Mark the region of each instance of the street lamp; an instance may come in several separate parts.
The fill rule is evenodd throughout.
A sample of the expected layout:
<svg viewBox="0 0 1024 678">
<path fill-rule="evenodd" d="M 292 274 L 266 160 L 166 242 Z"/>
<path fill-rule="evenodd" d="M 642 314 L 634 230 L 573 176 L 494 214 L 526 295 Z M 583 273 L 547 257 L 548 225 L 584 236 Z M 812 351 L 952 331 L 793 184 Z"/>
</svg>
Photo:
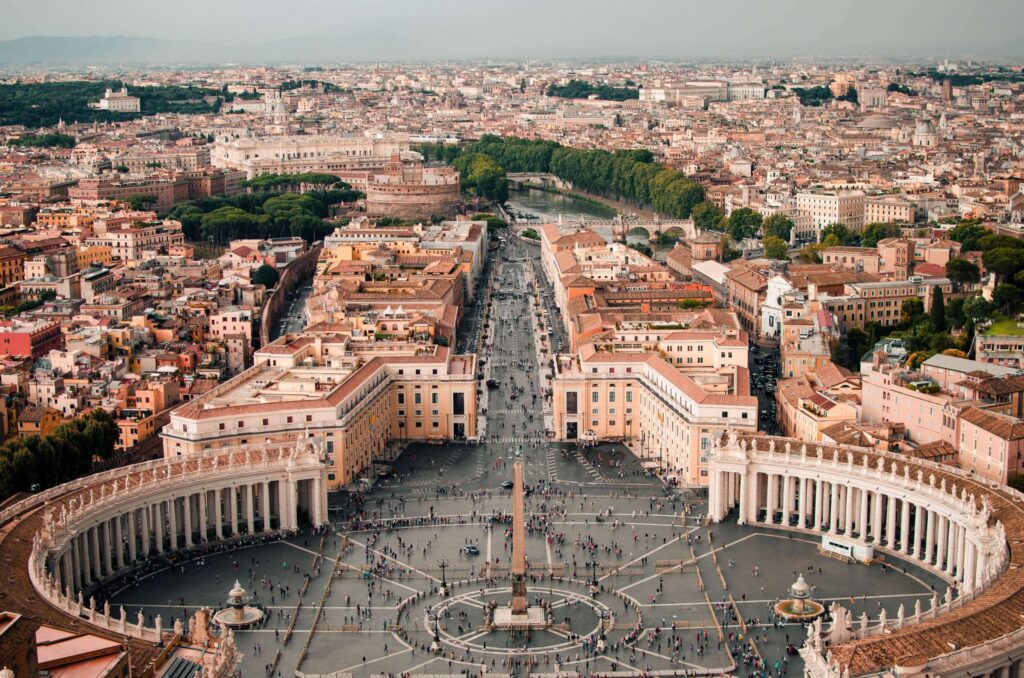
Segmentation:
<svg viewBox="0 0 1024 678">
<path fill-rule="evenodd" d="M 595 556 L 588 563 L 591 567 L 592 573 L 592 577 L 590 583 L 590 588 L 592 595 L 596 595 L 598 591 L 599 585 L 596 572 L 596 569 L 599 564 Z"/>
<path fill-rule="evenodd" d="M 445 574 L 446 569 L 449 565 L 449 560 L 442 558 L 436 562 L 441 571 L 442 577 L 441 587 L 440 591 L 441 595 L 447 597 L 449 593 L 448 587 Z"/>
<path fill-rule="evenodd" d="M 431 612 L 429 616 L 434 623 L 434 632 L 430 649 L 434 654 L 438 654 L 442 651 L 441 641 L 439 633 L 439 618 L 437 612 Z"/>
</svg>

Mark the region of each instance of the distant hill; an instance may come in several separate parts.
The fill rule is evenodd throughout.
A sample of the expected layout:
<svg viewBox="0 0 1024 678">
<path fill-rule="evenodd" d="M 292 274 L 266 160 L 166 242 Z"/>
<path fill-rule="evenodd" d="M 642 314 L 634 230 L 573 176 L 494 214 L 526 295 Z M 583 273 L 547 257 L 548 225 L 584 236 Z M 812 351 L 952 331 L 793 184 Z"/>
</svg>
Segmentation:
<svg viewBox="0 0 1024 678">
<path fill-rule="evenodd" d="M 126 36 L 90 37 L 62 37 L 36 36 L 0 41 L 0 64 L 86 65 L 124 63 L 220 63 L 227 62 L 260 63 L 298 62 L 318 60 L 329 61 L 360 60 L 374 57 L 364 56 L 366 49 L 380 48 L 369 40 L 352 39 L 337 40 L 321 36 L 310 36 L 249 45 L 224 45 L 210 42 L 143 38 Z"/>
<path fill-rule="evenodd" d="M 540 47 L 527 48 L 514 40 L 490 40 L 471 34 L 461 41 L 438 41 L 428 33 L 405 30 L 383 39 L 369 28 L 353 24 L 332 35 L 311 35 L 259 43 L 230 45 L 213 42 L 118 36 L 69 37 L 35 36 L 0 41 L 0 64 L 23 65 L 188 64 L 220 64 L 228 62 L 251 64 L 364 62 L 378 60 L 419 60 L 497 58 L 684 58 L 715 58 L 715 49 L 682 43 L 669 48 L 616 44 L 606 46 L 611 52 L 602 54 L 599 47 L 566 45 L 556 42 Z M 939 43 L 927 46 L 900 44 L 890 45 L 874 56 L 907 59 L 971 56 L 978 58 L 1012 58 L 1024 55 L 1024 39 L 987 43 Z M 730 58 L 784 58 L 802 55 L 808 57 L 848 56 L 865 53 L 851 41 L 839 41 L 829 46 L 782 43 L 767 35 L 763 41 L 727 50 Z"/>
</svg>

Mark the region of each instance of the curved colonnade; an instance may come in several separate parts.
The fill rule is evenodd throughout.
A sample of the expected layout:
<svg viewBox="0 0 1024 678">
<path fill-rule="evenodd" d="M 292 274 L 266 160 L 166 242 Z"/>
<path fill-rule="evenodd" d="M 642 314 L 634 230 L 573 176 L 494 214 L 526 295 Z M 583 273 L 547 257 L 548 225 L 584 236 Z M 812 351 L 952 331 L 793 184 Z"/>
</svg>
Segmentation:
<svg viewBox="0 0 1024 678">
<path fill-rule="evenodd" d="M 1012 678 L 1024 676 L 1024 513 L 1024 494 L 970 475 L 958 469 L 893 453 L 869 451 L 854 447 L 809 444 L 786 438 L 729 434 L 709 454 L 709 519 L 719 523 L 735 511 L 738 523 L 833 536 L 843 542 L 869 546 L 888 557 L 906 560 L 934 572 L 951 585 L 941 600 L 934 595 L 929 609 L 902 610 L 895 619 L 855 619 L 839 605 L 832 605 L 832 622 L 824 629 L 820 620 L 811 625 L 803 654 L 808 676 L 884 675 L 903 676 L 931 675 Z"/>
<path fill-rule="evenodd" d="M 123 607 L 113 613 L 107 605 L 98 610 L 90 593 L 97 587 L 122 577 L 147 558 L 224 540 L 244 540 L 298 529 L 300 511 L 317 527 L 327 522 L 326 468 L 319 448 L 307 439 L 291 447 L 218 450 L 194 456 L 144 462 L 76 480 L 29 498 L 0 513 L 0 523 L 42 513 L 41 527 L 34 531 L 27 569 L 34 591 L 55 608 L 102 629 L 150 643 L 164 641 L 163 622 L 158 615 L 153 626 L 147 626 L 142 615 L 129 622 Z"/>
</svg>

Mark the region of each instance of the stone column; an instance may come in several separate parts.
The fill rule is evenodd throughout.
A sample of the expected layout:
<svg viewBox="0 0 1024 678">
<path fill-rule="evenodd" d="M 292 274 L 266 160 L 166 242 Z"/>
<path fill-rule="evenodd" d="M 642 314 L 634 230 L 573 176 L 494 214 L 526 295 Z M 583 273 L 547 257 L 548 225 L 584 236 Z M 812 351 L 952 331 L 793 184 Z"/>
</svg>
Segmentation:
<svg viewBox="0 0 1024 678">
<path fill-rule="evenodd" d="M 193 494 L 185 494 L 182 499 L 185 548 L 192 548 L 193 544 L 193 523 L 192 516 Z"/>
<path fill-rule="evenodd" d="M 961 582 L 965 582 L 966 550 L 967 541 L 966 528 L 958 525 L 957 534 L 957 554 L 956 558 L 957 566 L 957 577 Z"/>
<path fill-rule="evenodd" d="M 926 513 L 926 543 L 923 560 L 930 565 L 933 559 L 935 543 L 935 531 L 936 514 L 929 509 Z"/>
<path fill-rule="evenodd" d="M 922 542 L 924 536 L 923 532 L 925 528 L 925 524 L 924 509 L 922 505 L 917 505 L 916 510 L 916 514 L 914 528 L 914 545 L 912 553 L 920 559 L 923 559 Z"/>
<path fill-rule="evenodd" d="M 128 554 L 130 563 L 137 561 L 137 513 L 134 509 L 127 514 L 128 542 Z"/>
<path fill-rule="evenodd" d="M 853 486 L 848 485 L 841 487 L 845 497 L 845 516 L 843 528 L 845 536 L 850 537 L 853 529 L 855 492 Z"/>
<path fill-rule="evenodd" d="M 99 526 L 92 526 L 89 531 L 91 562 L 93 576 L 97 581 L 102 577 L 101 560 L 99 541 Z"/>
<path fill-rule="evenodd" d="M 237 491 L 236 487 L 233 485 L 228 488 L 229 503 L 227 509 L 230 517 L 231 531 L 233 537 L 239 535 L 238 522 L 238 512 Z"/>
<path fill-rule="evenodd" d="M 781 519 L 782 526 L 789 526 L 792 503 L 792 498 L 793 478 L 787 475 L 781 475 L 781 480 L 783 488 Z"/>
<path fill-rule="evenodd" d="M 63 594 L 73 577 L 72 572 L 72 566 L 70 548 L 62 553 L 59 562 L 58 579 L 59 591 Z"/>
<path fill-rule="evenodd" d="M 767 483 L 767 493 L 766 516 L 765 521 L 769 524 L 774 524 L 774 514 L 777 503 L 777 480 L 775 475 L 771 473 L 766 473 Z"/>
<path fill-rule="evenodd" d="M 727 472 L 723 473 L 726 482 L 725 487 L 725 505 L 726 507 L 725 514 L 736 504 L 735 497 L 736 481 L 733 473 Z"/>
<path fill-rule="evenodd" d="M 747 523 L 748 514 L 750 487 L 750 483 L 748 479 L 749 472 L 746 471 L 739 474 L 739 511 L 738 524 L 742 525 Z M 292 506 L 294 506 L 294 495 L 292 498 Z"/>
<path fill-rule="evenodd" d="M 882 493 L 875 491 L 871 493 L 872 504 L 871 533 L 872 539 L 875 544 L 880 544 L 884 533 L 882 527 Z"/>
<path fill-rule="evenodd" d="M 209 494 L 205 489 L 198 494 L 199 502 L 199 543 L 208 541 L 208 508 Z"/>
<path fill-rule="evenodd" d="M 101 563 L 103 570 L 103 575 L 107 576 L 113 571 L 111 562 L 112 542 L 113 540 L 110 519 L 104 521 L 97 526 L 98 531 L 102 527 L 102 534 L 98 534 L 100 547 Z"/>
<path fill-rule="evenodd" d="M 154 528 L 156 549 L 158 553 L 164 553 L 164 548 L 165 519 L 163 514 L 165 503 L 164 501 L 159 501 L 153 505 Z M 169 502 L 166 504 L 169 506 Z"/>
<path fill-rule="evenodd" d="M 176 551 L 178 542 L 177 539 L 178 532 L 177 519 L 177 498 L 173 497 L 167 501 L 169 520 L 170 552 Z"/>
<path fill-rule="evenodd" d="M 819 478 L 813 481 L 815 488 L 814 515 L 814 530 L 821 530 L 823 493 L 823 483 Z"/>
<path fill-rule="evenodd" d="M 901 530 L 900 542 L 902 554 L 911 555 L 911 548 L 909 536 L 910 522 L 910 503 L 905 499 L 901 499 Z"/>
<path fill-rule="evenodd" d="M 857 489 L 857 496 L 856 500 L 859 509 L 857 521 L 857 530 L 860 540 L 868 542 L 869 528 L 868 522 L 870 493 L 866 490 L 862 489 Z"/>
<path fill-rule="evenodd" d="M 270 486 L 268 481 L 264 480 L 261 485 L 261 492 L 260 504 L 263 521 L 263 532 L 271 532 L 271 513 Z"/>
<path fill-rule="evenodd" d="M 147 504 L 141 511 L 142 518 L 141 553 L 142 557 L 146 557 L 150 554 L 153 530 L 152 522 L 153 523 L 151 514 L 152 506 Z"/>
<path fill-rule="evenodd" d="M 839 526 L 839 486 L 833 481 L 829 481 L 830 487 L 829 512 L 830 516 L 829 521 L 830 525 L 829 530 L 834 534 L 838 532 Z"/>
<path fill-rule="evenodd" d="M 895 548 L 895 544 L 897 531 L 895 499 L 891 496 L 885 495 L 886 505 L 886 516 L 885 533 L 886 545 L 891 549 Z"/>
<path fill-rule="evenodd" d="M 114 540 L 115 548 L 114 555 L 115 557 L 114 562 L 116 570 L 120 570 L 124 565 L 124 546 L 121 521 L 121 515 L 114 517 Z"/>
<path fill-rule="evenodd" d="M 956 566 L 957 542 L 956 544 L 958 529 L 957 524 L 947 519 L 946 524 L 946 562 L 944 571 L 948 575 L 952 575 Z"/>
<path fill-rule="evenodd" d="M 712 471 L 708 487 L 708 510 L 709 518 L 714 522 L 719 522 L 719 510 L 721 486 L 721 479 L 722 473 L 719 471 Z"/>
<path fill-rule="evenodd" d="M 246 512 L 248 535 L 253 535 L 255 530 L 254 525 L 254 500 L 253 491 L 255 486 L 251 484 L 247 484 L 244 488 L 246 503 Z"/>
<path fill-rule="evenodd" d="M 79 535 L 75 535 L 71 540 L 72 568 L 72 590 L 75 591 L 82 589 L 83 576 L 82 578 L 83 567 Z"/>
<path fill-rule="evenodd" d="M 968 587 L 968 591 L 972 591 L 975 589 L 977 550 L 973 542 L 966 540 L 965 571 L 964 583 Z"/>
<path fill-rule="evenodd" d="M 216 539 L 221 540 L 224 536 L 223 529 L 223 515 L 222 500 L 224 496 L 224 492 L 223 489 L 218 489 L 213 492 L 214 498 L 215 528 Z"/>
<path fill-rule="evenodd" d="M 322 515 L 325 511 L 324 499 L 323 494 L 324 490 L 323 479 L 318 477 L 313 480 L 312 487 L 314 494 L 312 503 L 313 517 L 313 524 L 318 527 L 325 523 L 325 517 Z"/>
<path fill-rule="evenodd" d="M 935 552 L 934 563 L 938 569 L 943 570 L 945 565 L 946 537 L 947 535 L 947 520 L 944 516 L 934 513 L 936 521 Z"/>
</svg>

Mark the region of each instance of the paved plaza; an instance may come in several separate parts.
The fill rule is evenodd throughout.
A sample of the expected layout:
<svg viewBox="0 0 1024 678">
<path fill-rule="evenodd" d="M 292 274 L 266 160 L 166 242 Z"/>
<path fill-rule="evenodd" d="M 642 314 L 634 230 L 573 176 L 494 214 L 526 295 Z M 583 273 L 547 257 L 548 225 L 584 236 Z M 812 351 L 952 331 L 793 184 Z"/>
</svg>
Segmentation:
<svg viewBox="0 0 1024 678">
<path fill-rule="evenodd" d="M 583 449 L 544 440 L 544 383 L 537 368 L 532 289 L 525 283 L 527 261 L 495 262 L 491 275 L 506 299 L 493 301 L 481 338 L 489 376 L 499 387 L 487 391 L 487 427 L 479 444 L 410 445 L 393 465 L 393 475 L 361 494 L 340 493 L 331 497 L 330 530 L 209 556 L 159 571 L 116 592 L 110 602 L 125 605 L 130 619 L 139 611 L 164 620 L 186 617 L 200 606 L 221 607 L 236 578 L 270 614 L 261 627 L 237 633 L 243 676 L 283 675 L 482 674 L 645 672 L 747 673 L 755 656 L 794 675 L 802 673 L 801 659 L 786 648 L 801 645 L 807 633 L 799 624 L 773 624 L 769 609 L 802 572 L 819 602 L 842 601 L 854 614 L 876 620 L 883 609 L 894 619 L 901 603 L 910 615 L 918 599 L 926 608 L 934 587 L 944 592 L 945 586 L 926 571 L 896 562 L 889 568 L 850 564 L 818 555 L 818 539 L 806 536 L 727 523 L 705 526 L 702 492 L 670 488 L 646 473 L 627 448 L 612 444 Z M 488 630 L 484 613 L 490 602 L 509 603 L 510 499 L 511 459 L 521 449 L 525 471 L 529 603 L 550 608 L 551 626 L 527 632 Z M 531 257 L 522 245 L 509 247 L 512 259 Z M 436 636 L 441 652 L 430 651 Z"/>
</svg>

